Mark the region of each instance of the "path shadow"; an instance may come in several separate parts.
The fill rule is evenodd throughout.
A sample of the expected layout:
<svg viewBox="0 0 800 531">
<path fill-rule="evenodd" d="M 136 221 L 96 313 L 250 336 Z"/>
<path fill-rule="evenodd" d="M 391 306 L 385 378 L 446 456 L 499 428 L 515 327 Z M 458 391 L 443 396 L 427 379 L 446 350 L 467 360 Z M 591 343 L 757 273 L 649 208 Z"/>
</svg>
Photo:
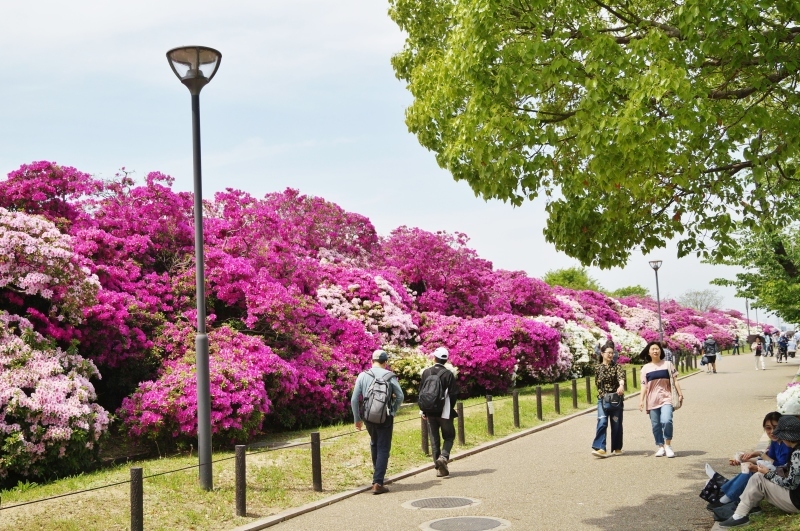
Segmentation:
<svg viewBox="0 0 800 531">
<path fill-rule="evenodd" d="M 403 480 L 398 480 L 399 482 L 387 483 L 387 484 L 392 492 L 413 492 L 423 490 L 427 490 L 433 487 L 439 486 L 440 482 L 437 480 L 430 480 L 420 483 L 405 483 L 407 484 L 400 483 Z"/>
<path fill-rule="evenodd" d="M 589 526 L 606 531 L 640 531 L 644 529 L 651 531 L 707 531 L 714 525 L 713 516 L 704 507 L 705 503 L 698 496 L 700 485 L 696 491 L 684 490 L 679 492 L 663 493 L 648 497 L 642 504 L 621 506 L 610 515 L 596 518 L 587 518 L 582 521 Z M 647 522 L 645 527 L 642 522 Z"/>
<path fill-rule="evenodd" d="M 496 472 L 496 469 L 480 469 L 482 470 L 462 471 L 452 471 L 448 477 L 448 478 L 457 477 L 468 477 L 481 475 Z"/>
</svg>

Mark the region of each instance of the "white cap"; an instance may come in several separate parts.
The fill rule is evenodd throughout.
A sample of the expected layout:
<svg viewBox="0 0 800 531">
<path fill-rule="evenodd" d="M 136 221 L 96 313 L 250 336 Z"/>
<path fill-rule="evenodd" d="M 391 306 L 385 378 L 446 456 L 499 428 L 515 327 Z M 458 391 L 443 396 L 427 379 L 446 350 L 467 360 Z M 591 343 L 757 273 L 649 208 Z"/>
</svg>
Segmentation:
<svg viewBox="0 0 800 531">
<path fill-rule="evenodd" d="M 439 347 L 433 352 L 433 356 L 437 359 L 440 360 L 447 360 L 449 357 L 449 351 L 444 347 Z"/>
</svg>

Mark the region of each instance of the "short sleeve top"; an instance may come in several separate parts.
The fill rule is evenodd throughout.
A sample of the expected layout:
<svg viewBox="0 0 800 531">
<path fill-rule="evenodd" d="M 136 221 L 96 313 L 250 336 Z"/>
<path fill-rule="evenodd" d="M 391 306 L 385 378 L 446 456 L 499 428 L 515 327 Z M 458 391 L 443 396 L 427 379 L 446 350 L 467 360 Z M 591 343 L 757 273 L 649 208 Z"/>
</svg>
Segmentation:
<svg viewBox="0 0 800 531">
<path fill-rule="evenodd" d="M 599 362 L 595 368 L 596 375 L 595 380 L 599 400 L 607 393 L 612 393 L 616 392 L 620 385 L 619 381 L 625 381 L 625 373 L 622 367 L 614 363 L 607 365 Z"/>
<path fill-rule="evenodd" d="M 641 371 L 641 387 L 642 391 L 645 395 L 645 406 L 647 411 L 660 408 L 664 405 L 671 404 L 671 392 L 670 369 L 674 377 L 679 374 L 671 363 L 662 360 L 657 363 L 649 363 L 644 366 Z"/>
</svg>

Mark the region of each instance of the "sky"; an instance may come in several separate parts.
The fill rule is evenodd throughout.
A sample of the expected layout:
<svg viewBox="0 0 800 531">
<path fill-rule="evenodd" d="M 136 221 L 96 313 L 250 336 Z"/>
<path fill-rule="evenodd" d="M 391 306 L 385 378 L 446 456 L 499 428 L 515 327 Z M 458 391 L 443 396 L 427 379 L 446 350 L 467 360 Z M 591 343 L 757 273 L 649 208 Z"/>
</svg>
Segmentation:
<svg viewBox="0 0 800 531">
<path fill-rule="evenodd" d="M 214 47 L 222 53 L 221 69 L 201 94 L 201 114 L 204 198 L 231 186 L 257 196 L 289 187 L 333 201 L 347 210 L 368 216 L 382 236 L 401 225 L 469 234 L 470 246 L 497 268 L 523 271 L 540 278 L 549 270 L 579 265 L 576 260 L 556 251 L 541 234 L 546 222 L 543 199 L 515 208 L 502 202 L 477 199 L 466 183 L 456 183 L 407 129 L 403 115 L 412 98 L 402 82 L 395 78 L 389 59 L 403 47 L 404 36 L 388 15 L 388 3 L 381 0 L 159 1 L 147 0 L 131 3 L 85 0 L 69 2 L 40 0 L 4 4 L 0 27 L 0 173 L 4 175 L 31 161 L 50 160 L 108 179 L 123 167 L 139 180 L 152 170 L 175 177 L 174 189 L 192 191 L 191 96 L 167 66 L 166 51 L 177 46 L 193 44 Z M 713 278 L 734 276 L 735 268 L 703 264 L 695 257 L 678 258 L 675 244 L 646 256 L 635 252 L 627 264 L 608 270 L 589 268 L 589 274 L 608 290 L 639 283 L 655 294 L 655 276 L 647 261 L 660 258 L 659 283 L 661 298 L 677 298 L 688 290 L 715 289 L 724 297 L 722 307 L 745 311 L 745 303 L 731 289 L 708 285 Z M 780 324 L 760 313 L 759 320 Z"/>
</svg>

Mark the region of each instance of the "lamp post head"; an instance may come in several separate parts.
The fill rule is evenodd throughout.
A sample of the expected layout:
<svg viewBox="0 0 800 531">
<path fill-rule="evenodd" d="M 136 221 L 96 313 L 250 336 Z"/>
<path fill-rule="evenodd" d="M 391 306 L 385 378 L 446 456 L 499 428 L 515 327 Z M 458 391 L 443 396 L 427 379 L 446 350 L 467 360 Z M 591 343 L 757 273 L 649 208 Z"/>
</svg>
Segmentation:
<svg viewBox="0 0 800 531">
<path fill-rule="evenodd" d="M 662 263 L 662 261 L 660 260 L 654 260 L 649 262 L 649 265 L 656 271 L 661 267 Z"/>
<path fill-rule="evenodd" d="M 202 46 L 185 46 L 170 49 L 166 55 L 172 70 L 193 95 L 197 95 L 204 86 L 210 82 L 218 70 L 221 60 L 221 53 L 214 49 Z"/>
</svg>

